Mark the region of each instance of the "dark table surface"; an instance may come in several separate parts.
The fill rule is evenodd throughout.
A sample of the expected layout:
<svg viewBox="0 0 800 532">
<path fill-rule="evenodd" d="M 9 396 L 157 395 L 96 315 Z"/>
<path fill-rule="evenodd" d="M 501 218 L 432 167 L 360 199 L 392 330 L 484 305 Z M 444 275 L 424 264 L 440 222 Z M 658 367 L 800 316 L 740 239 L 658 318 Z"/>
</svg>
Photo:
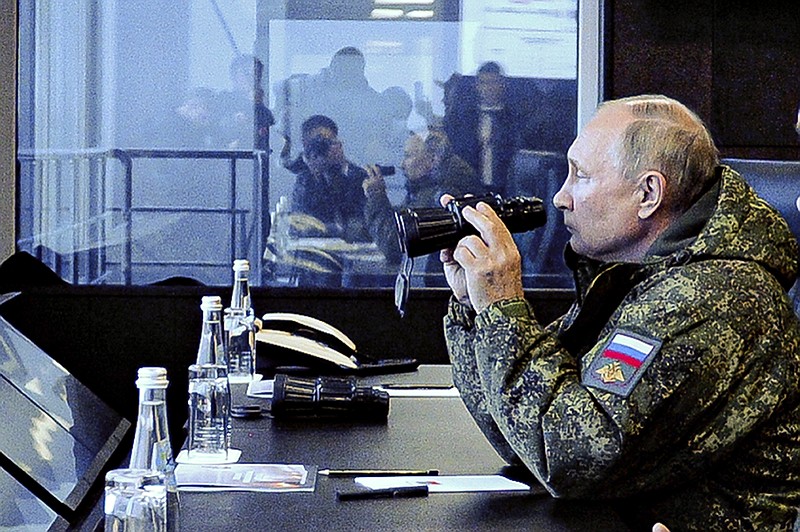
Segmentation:
<svg viewBox="0 0 800 532">
<path fill-rule="evenodd" d="M 337 501 L 336 490 L 356 487 L 352 479 L 318 476 L 314 492 L 266 493 L 242 492 L 181 492 L 182 530 L 520 530 L 626 530 L 616 513 L 603 504 L 555 500 L 537 486 L 530 492 L 433 493 L 425 498 Z M 505 464 L 488 443 L 458 398 L 404 398 L 392 397 L 388 421 L 379 424 L 299 420 L 277 420 L 267 417 L 254 420 L 234 420 L 231 446 L 242 450 L 241 463 L 282 463 L 312 465 L 320 468 L 349 469 L 438 469 L 441 475 L 494 474 L 501 472 Z M 367 379 L 364 383 L 388 382 L 441 383 L 450 379 L 448 366 L 422 366 L 418 372 Z M 262 400 L 245 397 L 243 385 L 234 385 L 234 402 L 257 403 Z"/>
</svg>

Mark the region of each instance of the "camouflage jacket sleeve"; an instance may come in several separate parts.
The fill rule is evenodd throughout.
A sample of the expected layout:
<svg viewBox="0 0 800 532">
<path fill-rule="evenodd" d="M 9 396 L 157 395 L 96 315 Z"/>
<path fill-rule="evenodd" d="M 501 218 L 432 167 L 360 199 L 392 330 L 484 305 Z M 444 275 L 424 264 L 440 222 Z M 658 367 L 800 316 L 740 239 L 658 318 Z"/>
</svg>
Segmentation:
<svg viewBox="0 0 800 532">
<path fill-rule="evenodd" d="M 800 334 L 785 295 L 773 277 L 755 265 L 734 261 L 708 261 L 658 273 L 637 286 L 613 312 L 593 347 L 580 358 L 565 351 L 554 332 L 538 324 L 530 307 L 520 299 L 492 304 L 470 323 L 451 311 L 444 324 L 452 360 L 457 382 L 473 415 L 496 446 L 500 437 L 509 448 L 504 457 L 518 457 L 553 495 L 561 497 L 624 497 L 674 485 L 701 474 L 759 428 L 796 391 L 787 389 L 787 382 L 796 382 L 799 376 L 797 356 Z M 612 334 L 621 329 L 659 342 L 646 369 L 626 395 L 613 393 L 584 384 Z"/>
<path fill-rule="evenodd" d="M 447 339 L 453 377 L 453 382 L 459 391 L 462 401 L 488 440 L 502 458 L 511 464 L 520 462 L 500 431 L 489 412 L 479 375 L 473 346 L 475 341 L 474 320 L 474 312 L 466 306 L 459 303 L 456 299 L 451 297 L 447 316 L 445 320 L 445 333 Z"/>
<path fill-rule="evenodd" d="M 389 263 L 395 263 L 399 261 L 401 257 L 401 252 L 394 220 L 394 210 L 385 192 L 367 196 L 364 210 L 364 214 L 369 232 L 372 239 L 386 258 Z"/>
<path fill-rule="evenodd" d="M 508 443 L 492 417 L 486 400 L 475 357 L 474 344 L 476 334 L 474 328 L 475 313 L 468 307 L 459 303 L 455 298 L 451 298 L 445 323 L 446 334 L 454 382 L 466 407 L 486 437 L 501 457 L 510 464 L 520 464 L 520 459 Z M 527 308 L 527 303 L 519 301 L 520 308 Z"/>
</svg>

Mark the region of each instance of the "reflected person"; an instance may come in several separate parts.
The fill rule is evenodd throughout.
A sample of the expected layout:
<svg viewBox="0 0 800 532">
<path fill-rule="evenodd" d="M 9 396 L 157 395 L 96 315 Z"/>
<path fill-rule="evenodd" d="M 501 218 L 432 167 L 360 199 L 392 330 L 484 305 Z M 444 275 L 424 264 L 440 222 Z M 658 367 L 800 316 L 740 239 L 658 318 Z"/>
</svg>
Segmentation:
<svg viewBox="0 0 800 532">
<path fill-rule="evenodd" d="M 366 75 L 366 59 L 362 51 L 355 47 L 349 46 L 340 49 L 334 53 L 328 66 L 307 80 L 301 100 L 305 102 L 305 107 L 299 116 L 318 114 L 329 116 L 339 125 L 341 139 L 346 143 L 349 158 L 359 164 L 367 164 L 375 161 L 367 159 L 369 142 L 384 136 L 385 132 L 375 117 L 383 114 L 384 103 L 380 94 L 370 85 Z"/>
<path fill-rule="evenodd" d="M 250 55 L 238 55 L 231 61 L 230 68 L 231 90 L 219 94 L 220 126 L 223 137 L 223 148 L 269 150 L 269 128 L 275 124 L 274 116 L 265 103 L 265 94 L 262 83 L 264 64 L 257 58 Z"/>
<path fill-rule="evenodd" d="M 219 119 L 216 106 L 218 96 L 212 89 L 204 87 L 198 87 L 189 91 L 181 103 L 176 107 L 163 128 L 165 137 L 162 142 L 163 147 L 174 149 L 219 149 L 222 136 L 222 132 L 219 127 Z"/>
<path fill-rule="evenodd" d="M 311 140 L 316 137 L 321 136 L 328 138 L 338 138 L 338 126 L 330 117 L 323 115 L 314 115 L 304 120 L 301 126 L 301 142 L 304 150 L 294 158 L 291 158 L 292 144 L 291 140 L 288 136 L 284 138 L 284 146 L 280 154 L 280 158 L 282 166 L 294 174 L 298 174 L 305 169 L 307 169 L 307 163 L 305 154 Z"/>
<path fill-rule="evenodd" d="M 373 162 L 377 161 L 381 164 L 396 166 L 400 165 L 404 155 L 405 142 L 413 132 L 408 128 L 408 121 L 413 109 L 413 103 L 410 96 L 401 87 L 391 86 L 381 92 L 381 99 L 383 103 L 381 111 L 375 118 L 379 124 L 381 135 L 375 136 L 369 143 L 367 147 L 367 159 Z"/>
<path fill-rule="evenodd" d="M 659 521 L 673 530 L 792 530 L 800 504 L 800 329 L 786 292 L 798 274 L 798 245 L 785 220 L 730 168 L 719 164 L 716 146 L 701 120 L 677 100 L 648 94 L 603 104 L 568 149 L 569 173 L 554 199 L 572 236 L 565 252 L 577 283 L 576 301 L 565 315 L 548 325 L 538 321 L 522 290 L 519 254 L 507 229 L 487 204 L 464 209 L 463 216 L 481 232 L 440 253 L 453 294 L 445 322 L 445 334 L 456 384 L 469 411 L 500 454 L 511 463 L 523 463 L 555 498 L 607 500 L 640 531 Z"/>
<path fill-rule="evenodd" d="M 292 193 L 292 211 L 310 215 L 325 224 L 326 236 L 342 238 L 349 242 L 358 242 L 369 241 L 369 236 L 364 223 L 364 209 L 365 199 L 360 185 L 367 177 L 365 170 L 349 162 L 345 157 L 342 142 L 330 133 L 320 133 L 309 139 L 304 151 L 306 167 L 299 172 Z"/>
<path fill-rule="evenodd" d="M 461 158 L 453 154 L 448 140 L 444 132 L 432 131 L 424 138 L 418 134 L 414 134 L 406 141 L 401 169 L 405 178 L 405 196 L 398 208 L 437 207 L 439 197 L 445 192 L 458 196 L 468 193 L 479 193 L 482 188 L 472 168 Z M 390 264 L 400 264 L 401 253 L 394 218 L 395 207 L 391 205 L 386 190 L 384 178 L 377 166 L 366 166 L 369 178 L 363 182 L 363 190 L 366 197 L 365 218 L 370 235 Z M 441 268 L 438 261 L 429 261 L 437 266 L 437 270 L 441 273 Z"/>
<path fill-rule="evenodd" d="M 514 153 L 520 147 L 521 132 L 526 119 L 520 106 L 509 100 L 507 90 L 507 80 L 500 65 L 493 61 L 482 64 L 476 74 L 474 91 L 469 91 L 463 87 L 454 87 L 449 90 L 459 95 L 447 107 L 443 123 L 445 131 L 451 140 L 455 152 L 469 163 L 475 170 L 487 190 L 495 193 L 506 194 L 507 177 Z M 464 84 L 466 79 L 455 78 L 459 84 Z"/>
</svg>

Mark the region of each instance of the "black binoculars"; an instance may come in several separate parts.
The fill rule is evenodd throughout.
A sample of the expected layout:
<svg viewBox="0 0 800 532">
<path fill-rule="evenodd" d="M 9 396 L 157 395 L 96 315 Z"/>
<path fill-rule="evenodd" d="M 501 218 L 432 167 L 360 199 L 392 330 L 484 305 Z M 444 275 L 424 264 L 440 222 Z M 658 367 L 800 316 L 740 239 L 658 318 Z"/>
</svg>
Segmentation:
<svg viewBox="0 0 800 532">
<path fill-rule="evenodd" d="M 472 234 L 478 234 L 477 230 L 462 217 L 462 209 L 467 206 L 474 206 L 481 202 L 488 203 L 512 233 L 526 232 L 542 226 L 546 223 L 546 213 L 542 199 L 534 197 L 516 197 L 505 199 L 495 193 L 490 195 L 454 198 L 443 208 L 408 208 L 395 212 L 395 220 L 400 246 L 403 253 L 409 257 L 422 256 L 443 249 L 455 246 L 462 237 Z"/>
<path fill-rule="evenodd" d="M 389 406 L 389 396 L 386 391 L 367 386 L 363 387 L 357 386 L 355 377 L 335 377 L 325 376 L 313 378 L 298 377 L 276 373 L 271 408 L 272 417 L 285 419 L 294 418 L 324 418 L 368 422 L 384 421 L 388 418 Z"/>
</svg>

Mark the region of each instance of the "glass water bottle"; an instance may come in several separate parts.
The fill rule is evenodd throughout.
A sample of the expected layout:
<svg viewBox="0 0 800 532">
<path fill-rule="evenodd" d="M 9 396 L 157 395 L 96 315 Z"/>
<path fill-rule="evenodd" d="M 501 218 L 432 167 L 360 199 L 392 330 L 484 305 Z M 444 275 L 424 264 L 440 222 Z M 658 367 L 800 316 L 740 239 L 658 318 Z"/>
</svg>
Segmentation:
<svg viewBox="0 0 800 532">
<path fill-rule="evenodd" d="M 167 422 L 166 391 L 168 384 L 166 368 L 157 367 L 143 367 L 138 370 L 138 377 L 136 384 L 139 391 L 139 406 L 130 465 L 131 469 L 151 469 L 164 473 L 169 463 L 173 463 L 173 458 Z"/>
<path fill-rule="evenodd" d="M 229 372 L 229 378 L 231 382 L 248 382 L 253 379 L 256 367 L 255 316 L 251 303 L 249 283 L 249 276 L 250 266 L 248 260 L 241 259 L 234 261 L 233 267 L 234 277 L 231 304 L 225 311 L 225 328 L 227 340 L 227 356 Z"/>
<path fill-rule="evenodd" d="M 231 397 L 221 315 L 222 309 L 221 299 L 217 296 L 207 296 L 202 299 L 203 322 L 200 342 L 196 362 L 189 367 L 189 433 L 187 454 L 192 461 L 224 462 L 227 458 L 227 453 L 230 442 L 230 409 Z"/>
</svg>

